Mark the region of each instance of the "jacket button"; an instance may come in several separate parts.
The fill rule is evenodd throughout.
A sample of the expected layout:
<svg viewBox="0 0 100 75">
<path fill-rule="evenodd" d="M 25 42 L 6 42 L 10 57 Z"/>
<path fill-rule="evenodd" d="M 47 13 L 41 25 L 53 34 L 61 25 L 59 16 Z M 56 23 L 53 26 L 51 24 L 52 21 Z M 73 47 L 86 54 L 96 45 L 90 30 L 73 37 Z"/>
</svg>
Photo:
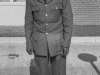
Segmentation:
<svg viewBox="0 0 100 75">
<path fill-rule="evenodd" d="M 46 25 L 48 25 L 47 22 Z"/>
<path fill-rule="evenodd" d="M 47 6 L 46 4 L 45 6 Z"/>
<path fill-rule="evenodd" d="M 44 14 L 47 16 L 48 16 L 48 14 Z"/>
<path fill-rule="evenodd" d="M 55 8 L 58 9 L 58 7 Z"/>
<path fill-rule="evenodd" d="M 47 32 L 46 34 L 48 34 Z"/>
</svg>

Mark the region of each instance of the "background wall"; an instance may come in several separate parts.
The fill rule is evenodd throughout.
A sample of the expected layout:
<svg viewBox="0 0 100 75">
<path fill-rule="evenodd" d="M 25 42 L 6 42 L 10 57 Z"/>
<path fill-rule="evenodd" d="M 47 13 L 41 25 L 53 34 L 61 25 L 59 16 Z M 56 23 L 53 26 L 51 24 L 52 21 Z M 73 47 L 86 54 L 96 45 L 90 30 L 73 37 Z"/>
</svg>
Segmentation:
<svg viewBox="0 0 100 75">
<path fill-rule="evenodd" d="M 73 34 L 73 36 L 83 37 L 84 35 L 84 37 L 91 36 L 100 36 L 100 0 L 70 0 L 72 5 L 72 7 L 74 18 Z M 3 0 L 1 0 L 0 5 L 0 36 L 3 37 L 24 37 L 24 23 L 25 7 L 25 0 L 13 0 L 15 1 L 10 0 L 10 3 L 9 0 L 7 0 L 8 2 L 5 1 L 4 3 Z"/>
<path fill-rule="evenodd" d="M 71 0 L 72 8 L 73 8 L 74 20 L 74 25 L 100 25 L 100 0 Z"/>
</svg>

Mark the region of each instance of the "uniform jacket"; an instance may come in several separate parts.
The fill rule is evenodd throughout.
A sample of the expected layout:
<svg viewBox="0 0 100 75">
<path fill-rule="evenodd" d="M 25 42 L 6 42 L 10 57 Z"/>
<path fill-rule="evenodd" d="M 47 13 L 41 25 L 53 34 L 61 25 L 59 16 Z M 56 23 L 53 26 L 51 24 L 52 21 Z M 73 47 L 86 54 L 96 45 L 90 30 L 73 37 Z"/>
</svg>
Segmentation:
<svg viewBox="0 0 100 75">
<path fill-rule="evenodd" d="M 33 47 L 34 50 L 37 55 L 47 55 L 47 44 L 48 44 L 50 55 L 51 56 L 53 56 L 59 54 L 61 50 L 61 46 L 69 48 L 70 46 L 72 31 L 73 21 L 73 17 L 71 5 L 70 0 L 47 0 L 46 4 L 44 1 L 45 0 L 26 0 L 25 18 L 25 29 L 26 45 L 26 49 L 30 48 L 28 47 Z"/>
</svg>

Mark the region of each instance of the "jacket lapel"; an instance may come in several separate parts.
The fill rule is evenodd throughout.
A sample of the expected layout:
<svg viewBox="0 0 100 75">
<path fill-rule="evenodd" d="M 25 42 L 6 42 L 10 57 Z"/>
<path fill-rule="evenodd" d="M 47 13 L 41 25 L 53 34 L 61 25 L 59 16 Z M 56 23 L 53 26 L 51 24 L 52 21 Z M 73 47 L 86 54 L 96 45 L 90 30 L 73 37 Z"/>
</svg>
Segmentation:
<svg viewBox="0 0 100 75">
<path fill-rule="evenodd" d="M 48 3 L 54 0 L 47 0 L 46 4 L 47 3 Z"/>
<path fill-rule="evenodd" d="M 36 0 L 39 2 L 44 3 L 44 0 Z"/>
</svg>

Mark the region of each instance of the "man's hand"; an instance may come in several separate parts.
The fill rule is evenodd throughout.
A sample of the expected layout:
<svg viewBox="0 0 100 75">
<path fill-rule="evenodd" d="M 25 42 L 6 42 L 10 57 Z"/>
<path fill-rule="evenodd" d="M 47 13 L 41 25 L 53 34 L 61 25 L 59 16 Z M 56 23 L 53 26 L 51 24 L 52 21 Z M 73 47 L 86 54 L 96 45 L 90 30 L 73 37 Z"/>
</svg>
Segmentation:
<svg viewBox="0 0 100 75">
<path fill-rule="evenodd" d="M 62 54 L 61 52 L 62 56 L 67 56 L 69 52 L 69 49 L 65 47 L 62 47 Z"/>
<path fill-rule="evenodd" d="M 26 50 L 30 56 L 31 55 L 33 54 L 33 50 L 34 49 L 30 48 Z"/>
<path fill-rule="evenodd" d="M 31 39 L 27 41 L 26 44 L 26 50 L 30 56 L 31 55 L 34 54 L 34 49 L 33 48 Z"/>
</svg>

